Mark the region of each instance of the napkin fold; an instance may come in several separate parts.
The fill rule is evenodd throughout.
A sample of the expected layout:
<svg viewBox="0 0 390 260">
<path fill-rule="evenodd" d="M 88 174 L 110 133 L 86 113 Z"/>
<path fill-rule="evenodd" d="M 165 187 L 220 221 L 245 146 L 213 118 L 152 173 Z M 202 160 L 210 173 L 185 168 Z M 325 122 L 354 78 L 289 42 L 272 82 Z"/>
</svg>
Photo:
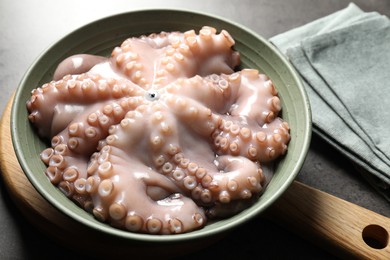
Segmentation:
<svg viewBox="0 0 390 260">
<path fill-rule="evenodd" d="M 304 85 L 308 94 L 312 110 L 313 131 L 337 149 L 354 163 L 359 171 L 386 199 L 390 201 L 390 30 L 390 21 L 387 17 L 375 12 L 364 12 L 351 2 L 346 8 L 315 21 L 271 38 L 270 40 L 279 50 L 285 54 L 301 76 Z"/>
</svg>

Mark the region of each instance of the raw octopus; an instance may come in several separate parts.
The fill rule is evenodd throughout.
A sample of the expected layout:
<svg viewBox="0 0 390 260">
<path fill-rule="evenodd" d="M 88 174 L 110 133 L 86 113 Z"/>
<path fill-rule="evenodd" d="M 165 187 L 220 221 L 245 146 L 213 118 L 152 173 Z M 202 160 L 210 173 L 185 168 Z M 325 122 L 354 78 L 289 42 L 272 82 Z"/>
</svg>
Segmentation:
<svg viewBox="0 0 390 260">
<path fill-rule="evenodd" d="M 171 234 L 188 232 L 203 227 L 209 218 L 223 216 L 229 209 L 262 193 L 267 182 L 262 166 L 286 153 L 290 137 L 288 123 L 277 116 L 282 108 L 277 91 L 269 78 L 255 69 L 234 70 L 240 65 L 240 54 L 233 49 L 235 41 L 225 29 L 218 33 L 215 28 L 205 26 L 197 33 L 193 30 L 185 32 L 164 32 L 126 39 L 120 46 L 115 48 L 109 58 L 85 54 L 71 56 L 59 64 L 52 81 L 33 90 L 27 105 L 30 119 L 40 137 L 51 140 L 51 145 L 41 153 L 41 159 L 47 166 L 45 173 L 50 181 L 60 189 L 64 194 L 101 221 L 118 228 L 134 232 L 157 234 Z"/>
</svg>

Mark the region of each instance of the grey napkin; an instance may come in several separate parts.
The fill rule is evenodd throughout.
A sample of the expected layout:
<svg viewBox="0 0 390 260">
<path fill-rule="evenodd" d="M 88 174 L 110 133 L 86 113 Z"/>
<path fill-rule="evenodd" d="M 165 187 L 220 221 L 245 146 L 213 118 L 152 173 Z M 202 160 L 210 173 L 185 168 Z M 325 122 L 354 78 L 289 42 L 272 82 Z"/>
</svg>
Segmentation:
<svg viewBox="0 0 390 260">
<path fill-rule="evenodd" d="M 300 74 L 308 94 L 312 109 L 313 121 L 313 131 L 331 144 L 356 164 L 365 178 L 386 198 L 390 201 L 390 21 L 387 17 L 374 12 L 368 13 L 364 12 L 355 5 L 351 3 L 347 8 L 303 26 L 273 37 L 269 40 L 284 53 Z"/>
</svg>

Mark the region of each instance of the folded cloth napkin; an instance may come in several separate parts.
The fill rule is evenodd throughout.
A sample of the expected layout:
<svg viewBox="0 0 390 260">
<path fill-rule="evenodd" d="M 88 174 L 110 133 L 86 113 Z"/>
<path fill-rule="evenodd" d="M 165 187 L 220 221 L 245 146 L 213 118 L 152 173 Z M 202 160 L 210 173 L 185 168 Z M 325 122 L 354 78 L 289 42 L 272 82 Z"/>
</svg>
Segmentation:
<svg viewBox="0 0 390 260">
<path fill-rule="evenodd" d="M 352 3 L 344 9 L 303 26 L 273 37 L 269 40 L 284 53 L 299 73 L 308 94 L 312 110 L 313 131 L 336 148 L 353 162 L 364 176 L 386 199 L 390 201 L 390 21 L 387 17 L 374 12 L 366 13 Z"/>
</svg>

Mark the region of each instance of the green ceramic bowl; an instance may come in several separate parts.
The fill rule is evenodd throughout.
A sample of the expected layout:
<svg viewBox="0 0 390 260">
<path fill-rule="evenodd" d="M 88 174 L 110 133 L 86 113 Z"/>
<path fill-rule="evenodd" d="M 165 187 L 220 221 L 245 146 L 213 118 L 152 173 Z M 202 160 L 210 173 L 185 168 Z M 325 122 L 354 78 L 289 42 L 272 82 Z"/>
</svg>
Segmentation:
<svg viewBox="0 0 390 260">
<path fill-rule="evenodd" d="M 311 116 L 308 99 L 298 76 L 287 60 L 269 42 L 250 30 L 236 23 L 214 16 L 182 10 L 143 10 L 116 15 L 102 19 L 82 27 L 67 35 L 42 53 L 26 73 L 17 90 L 14 103 L 12 108 L 11 123 L 12 139 L 16 154 L 22 168 L 33 185 L 41 194 L 45 198 L 60 211 L 77 221 L 109 237 L 148 243 L 172 243 L 205 239 L 218 235 L 234 228 L 258 215 L 273 203 L 290 185 L 303 165 L 309 146 L 311 135 Z M 242 67 L 257 69 L 266 74 L 272 79 L 279 93 L 283 109 L 282 116 L 289 123 L 291 130 L 291 140 L 287 155 L 278 163 L 276 171 L 265 192 L 255 204 L 246 210 L 234 216 L 208 225 L 202 229 L 185 234 L 173 235 L 152 235 L 132 233 L 116 229 L 98 221 L 93 217 L 64 196 L 59 190 L 50 183 L 44 173 L 45 167 L 39 157 L 40 152 L 45 148 L 45 144 L 39 139 L 28 121 L 25 103 L 30 97 L 31 90 L 51 80 L 55 69 L 59 62 L 72 54 L 85 53 L 104 55 L 109 55 L 113 48 L 121 43 L 127 37 L 163 31 L 185 31 L 191 29 L 199 30 L 204 25 L 212 26 L 218 30 L 225 29 L 232 35 L 236 42 L 235 49 L 241 52 L 242 62 Z"/>
</svg>

